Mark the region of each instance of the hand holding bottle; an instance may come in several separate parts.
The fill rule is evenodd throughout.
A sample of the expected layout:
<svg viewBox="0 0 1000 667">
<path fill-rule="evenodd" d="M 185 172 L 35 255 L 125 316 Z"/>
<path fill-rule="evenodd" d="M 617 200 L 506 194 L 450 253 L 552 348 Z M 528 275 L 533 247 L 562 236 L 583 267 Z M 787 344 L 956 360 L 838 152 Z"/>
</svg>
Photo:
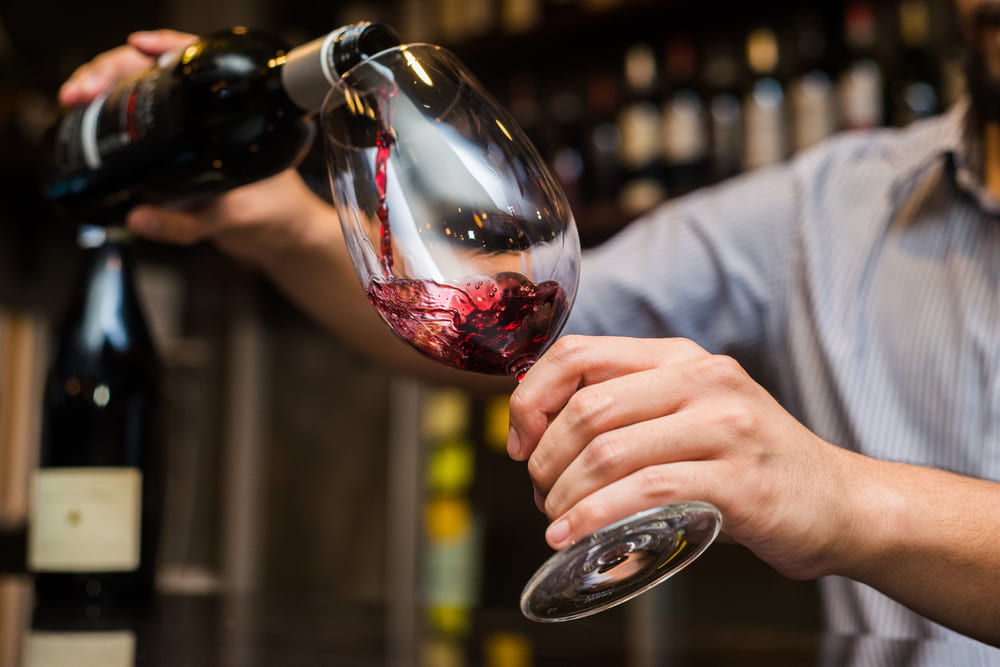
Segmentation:
<svg viewBox="0 0 1000 667">
<path fill-rule="evenodd" d="M 273 177 L 231 190 L 195 206 L 162 206 L 142 204 L 127 213 L 127 225 L 138 235 L 151 240 L 182 245 L 211 241 L 227 253 L 257 264 L 266 264 L 277 248 L 286 248 L 296 243 L 296 235 L 317 236 L 306 228 L 313 221 L 335 234 L 339 228 L 335 211 L 307 187 L 293 167 Z M 66 106 L 82 106 L 90 103 L 119 81 L 149 68 L 162 56 L 196 43 L 198 36 L 173 30 L 161 29 L 131 33 L 125 44 L 97 56 L 77 69 L 59 90 L 59 101 Z"/>
<path fill-rule="evenodd" d="M 225 252 L 256 265 L 301 308 L 356 349 L 387 366 L 416 373 L 426 378 L 454 382 L 456 372 L 423 358 L 391 334 L 369 304 L 351 264 L 335 208 L 311 190 L 293 167 L 271 177 L 229 190 L 195 206 L 139 204 L 125 212 L 127 226 L 138 236 L 151 240 L 179 244 L 210 241 Z M 191 45 L 197 37 L 169 30 L 157 30 L 131 34 L 126 44 L 101 54 L 80 68 L 63 84 L 59 101 L 76 106 L 88 104 L 123 78 L 135 75 L 174 50 Z M 508 389 L 507 380 L 476 376 L 484 391 Z M 374 46 L 364 46 L 368 53 L 395 35 L 383 33 Z M 339 69 L 346 59 L 334 56 L 332 64 Z"/>
<path fill-rule="evenodd" d="M 141 71 L 153 65 L 158 57 L 166 53 L 189 46 L 197 41 L 197 35 L 165 29 L 135 32 L 129 35 L 125 44 L 103 53 L 78 68 L 59 90 L 59 103 L 68 106 L 86 104 L 124 77 Z"/>
</svg>

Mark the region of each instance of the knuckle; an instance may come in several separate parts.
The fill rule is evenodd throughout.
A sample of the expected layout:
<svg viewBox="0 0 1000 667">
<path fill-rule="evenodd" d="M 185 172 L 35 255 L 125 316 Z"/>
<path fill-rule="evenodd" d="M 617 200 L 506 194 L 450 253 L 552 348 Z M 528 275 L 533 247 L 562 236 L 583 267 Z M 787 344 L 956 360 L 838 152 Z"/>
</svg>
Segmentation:
<svg viewBox="0 0 1000 667">
<path fill-rule="evenodd" d="M 718 422 L 733 438 L 743 441 L 749 438 L 760 430 L 760 420 L 758 414 L 745 401 L 730 401 L 719 409 L 717 416 Z"/>
<path fill-rule="evenodd" d="M 701 370 L 711 382 L 724 388 L 733 389 L 740 386 L 745 380 L 747 376 L 741 365 L 731 356 L 719 354 L 708 355 L 703 361 Z"/>
<path fill-rule="evenodd" d="M 699 356 L 703 356 L 705 352 L 704 348 L 692 340 L 687 338 L 672 338 L 665 341 L 670 346 L 672 355 L 678 355 L 684 357 L 690 357 L 695 358 Z"/>
<path fill-rule="evenodd" d="M 674 485 L 674 481 L 664 466 L 648 466 L 638 471 L 638 476 L 641 488 L 644 495 L 650 498 L 657 498 L 669 494 Z"/>
<path fill-rule="evenodd" d="M 573 425 L 578 427 L 587 426 L 596 427 L 600 422 L 601 418 L 608 414 L 614 404 L 612 397 L 594 387 L 586 387 L 576 392 L 570 399 L 565 409 L 566 415 Z"/>
<path fill-rule="evenodd" d="M 580 500 L 572 509 L 573 518 L 570 523 L 578 525 L 598 527 L 603 526 L 607 523 L 608 509 L 605 502 L 601 500 L 599 495 L 593 494 Z"/>
<path fill-rule="evenodd" d="M 558 338 L 548 352 L 553 358 L 561 363 L 567 364 L 571 364 L 581 359 L 585 354 L 587 347 L 587 338 L 579 335 L 568 335 Z"/>
<path fill-rule="evenodd" d="M 539 488 L 539 490 L 547 489 L 547 485 L 544 484 L 547 474 L 547 466 L 544 454 L 540 449 L 536 449 L 529 458 L 527 462 L 527 471 L 530 478 Z"/>
<path fill-rule="evenodd" d="M 560 495 L 555 489 L 545 496 L 543 507 L 544 514 L 551 519 L 561 516 L 568 508 Z"/>
<path fill-rule="evenodd" d="M 620 434 L 616 431 L 602 433 L 597 436 L 586 450 L 586 457 L 581 461 L 589 471 L 618 471 L 627 454 L 627 446 Z"/>
<path fill-rule="evenodd" d="M 525 414 L 530 410 L 534 401 L 529 400 L 523 385 L 519 385 L 510 396 L 509 403 L 510 412 L 512 416 Z"/>
</svg>

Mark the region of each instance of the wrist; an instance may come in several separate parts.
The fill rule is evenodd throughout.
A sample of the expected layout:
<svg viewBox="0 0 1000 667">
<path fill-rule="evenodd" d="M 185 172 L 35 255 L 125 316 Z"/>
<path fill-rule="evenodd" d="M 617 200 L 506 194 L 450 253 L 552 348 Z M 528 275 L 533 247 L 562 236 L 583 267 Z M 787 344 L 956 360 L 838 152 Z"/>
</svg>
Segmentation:
<svg viewBox="0 0 1000 667">
<path fill-rule="evenodd" d="M 340 237 L 339 221 L 333 207 L 312 191 L 295 170 L 288 170 L 266 181 L 249 187 L 245 202 L 239 191 L 230 194 L 226 205 L 232 213 L 222 217 L 237 221 L 221 229 L 214 237 L 215 244 L 226 252 L 252 264 L 269 273 L 335 245 Z M 257 189 L 251 195 L 249 188 Z"/>
<path fill-rule="evenodd" d="M 859 581 L 870 582 L 873 574 L 882 570 L 887 562 L 899 557 L 899 536 L 907 531 L 905 527 L 913 512 L 913 505 L 898 483 L 898 474 L 892 471 L 897 465 L 844 450 L 848 463 L 844 469 L 846 473 L 841 493 L 842 511 L 836 530 L 835 541 L 828 573 L 843 576 Z"/>
</svg>

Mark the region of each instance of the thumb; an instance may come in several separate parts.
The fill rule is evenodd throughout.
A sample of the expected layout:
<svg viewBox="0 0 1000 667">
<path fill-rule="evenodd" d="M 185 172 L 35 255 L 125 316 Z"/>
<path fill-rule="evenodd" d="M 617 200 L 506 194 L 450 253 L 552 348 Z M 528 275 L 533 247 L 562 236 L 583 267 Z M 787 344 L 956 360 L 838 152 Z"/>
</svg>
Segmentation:
<svg viewBox="0 0 1000 667">
<path fill-rule="evenodd" d="M 143 54 L 154 58 L 164 53 L 191 45 L 197 41 L 198 37 L 192 34 L 166 29 L 139 31 L 131 33 L 127 40 L 128 44 Z"/>
</svg>

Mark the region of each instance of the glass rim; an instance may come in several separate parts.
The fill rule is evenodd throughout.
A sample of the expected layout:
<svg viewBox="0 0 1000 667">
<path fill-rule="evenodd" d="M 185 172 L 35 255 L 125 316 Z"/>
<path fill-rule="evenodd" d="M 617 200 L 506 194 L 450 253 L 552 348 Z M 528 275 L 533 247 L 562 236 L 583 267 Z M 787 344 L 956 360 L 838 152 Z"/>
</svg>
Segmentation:
<svg viewBox="0 0 1000 667">
<path fill-rule="evenodd" d="M 450 50 L 442 46 L 427 42 L 409 42 L 384 49 L 366 57 L 351 67 L 335 82 L 331 86 L 327 96 L 334 90 L 341 88 L 349 83 L 348 80 L 352 73 L 365 67 L 373 61 L 378 61 L 391 54 L 413 50 L 435 52 L 444 54 L 453 61 L 458 61 L 458 57 Z"/>
<path fill-rule="evenodd" d="M 470 77 L 474 78 L 459 57 L 450 50 L 442 46 L 426 42 L 413 42 L 398 45 L 384 49 L 360 61 L 343 74 L 338 81 L 331 85 L 325 96 L 318 114 L 319 127 L 325 130 L 326 122 L 325 117 L 328 111 L 344 106 L 345 102 L 338 101 L 335 106 L 331 106 L 331 97 L 335 95 L 344 96 L 344 90 L 351 86 L 350 76 L 368 66 L 376 65 L 390 55 L 411 51 L 419 53 L 430 53 L 447 60 L 467 82 Z M 324 131 L 323 135 L 326 141 L 335 143 L 339 148 L 351 151 L 359 148 L 346 143 L 332 134 Z"/>
</svg>

